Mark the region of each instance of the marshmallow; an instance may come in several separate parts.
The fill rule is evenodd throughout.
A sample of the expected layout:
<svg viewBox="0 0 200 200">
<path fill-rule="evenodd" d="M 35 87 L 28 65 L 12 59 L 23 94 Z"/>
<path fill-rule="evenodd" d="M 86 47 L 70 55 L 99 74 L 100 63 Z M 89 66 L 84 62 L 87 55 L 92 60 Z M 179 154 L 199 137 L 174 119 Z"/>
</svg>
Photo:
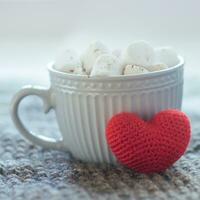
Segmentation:
<svg viewBox="0 0 200 200">
<path fill-rule="evenodd" d="M 164 48 L 159 48 L 155 49 L 156 57 L 156 61 L 160 63 L 163 63 L 167 65 L 167 67 L 171 67 L 177 65 L 179 63 L 179 59 L 177 54 L 176 53 L 173 49 L 174 48 L 168 47 L 162 47 Z"/>
<path fill-rule="evenodd" d="M 124 54 L 123 59 L 123 63 L 124 65 L 128 65 L 128 64 L 141 66 L 145 67 L 153 65 L 153 64 L 155 60 L 155 53 L 153 47 L 150 46 L 147 42 L 143 41 L 140 41 L 136 42 L 132 43 L 134 44 L 129 45 Z"/>
<path fill-rule="evenodd" d="M 108 54 L 104 54 L 100 56 L 99 56 L 94 64 L 93 68 L 91 72 L 90 76 L 112 76 L 121 75 L 122 73 L 122 66 L 120 60 L 120 59 L 115 56 Z"/>
<path fill-rule="evenodd" d="M 106 46 L 100 42 L 98 41 L 96 42 L 95 42 L 91 44 L 90 45 L 87 49 L 85 53 L 82 55 L 81 59 L 83 63 L 83 67 L 86 71 L 89 74 L 91 71 L 96 60 L 100 55 L 105 54 L 109 52 Z"/>
<path fill-rule="evenodd" d="M 124 69 L 124 73 L 122 74 L 126 75 L 137 74 L 148 73 L 149 71 L 145 68 L 140 66 L 134 65 L 126 65 Z"/>
<path fill-rule="evenodd" d="M 78 56 L 75 51 L 71 50 L 66 50 L 64 53 L 58 56 L 54 64 L 54 68 L 59 71 L 69 73 L 73 73 L 77 74 L 82 73 L 83 69 L 82 68 L 82 64 Z"/>
<path fill-rule="evenodd" d="M 161 64 L 163 63 L 159 64 L 155 64 L 151 66 L 145 68 L 149 70 L 148 71 L 152 72 L 157 71 L 163 70 L 168 68 L 166 64 Z"/>
</svg>

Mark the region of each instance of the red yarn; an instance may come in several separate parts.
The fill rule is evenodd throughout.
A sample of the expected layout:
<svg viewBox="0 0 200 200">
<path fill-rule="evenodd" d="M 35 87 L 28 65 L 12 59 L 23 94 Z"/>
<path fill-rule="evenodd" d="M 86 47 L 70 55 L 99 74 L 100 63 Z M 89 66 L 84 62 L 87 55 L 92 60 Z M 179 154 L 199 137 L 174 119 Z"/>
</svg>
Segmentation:
<svg viewBox="0 0 200 200">
<path fill-rule="evenodd" d="M 188 145 L 190 138 L 190 123 L 188 118 L 183 112 L 176 110 L 167 110 L 159 113 L 150 121 L 146 122 L 141 119 L 136 115 L 131 113 L 121 113 L 116 115 L 112 117 L 108 124 L 106 129 L 107 141 L 112 151 L 120 162 L 130 168 L 142 173 L 147 173 L 160 172 L 165 170 L 169 167 L 183 155 Z"/>
</svg>

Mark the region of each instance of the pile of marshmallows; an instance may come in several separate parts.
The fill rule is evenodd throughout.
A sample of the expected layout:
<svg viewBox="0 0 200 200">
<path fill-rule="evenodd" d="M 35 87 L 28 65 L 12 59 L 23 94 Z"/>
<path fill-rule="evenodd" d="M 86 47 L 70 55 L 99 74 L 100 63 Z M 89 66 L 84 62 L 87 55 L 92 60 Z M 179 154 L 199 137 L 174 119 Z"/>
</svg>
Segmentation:
<svg viewBox="0 0 200 200">
<path fill-rule="evenodd" d="M 172 48 L 168 47 L 157 48 L 155 49 L 148 43 L 144 41 L 138 41 L 131 44 L 123 51 L 117 50 L 111 51 L 102 43 L 97 41 L 89 45 L 85 52 L 79 57 L 75 51 L 71 50 L 66 50 L 62 55 L 58 56 L 54 64 L 54 68 L 59 71 L 79 75 L 85 75 L 88 77 L 97 77 L 126 75 L 130 75 L 146 73 L 162 70 L 176 65 L 180 62 L 177 54 Z"/>
</svg>

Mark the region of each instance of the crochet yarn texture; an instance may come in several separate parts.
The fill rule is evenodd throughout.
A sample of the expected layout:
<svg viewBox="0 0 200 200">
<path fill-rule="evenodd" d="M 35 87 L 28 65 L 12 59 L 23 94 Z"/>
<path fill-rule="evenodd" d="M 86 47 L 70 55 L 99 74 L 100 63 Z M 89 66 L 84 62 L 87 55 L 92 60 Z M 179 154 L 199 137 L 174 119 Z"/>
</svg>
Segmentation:
<svg viewBox="0 0 200 200">
<path fill-rule="evenodd" d="M 136 114 L 130 113 L 121 113 L 114 116 L 111 119 L 108 123 L 106 130 L 107 141 L 112 151 L 120 163 L 136 171 L 143 173 L 148 173 L 161 172 L 165 170 L 169 167 L 183 155 L 188 145 L 190 138 L 190 122 L 187 116 L 183 112 L 176 110 L 166 110 L 159 113 L 150 121 L 146 122 L 138 117 Z"/>
</svg>

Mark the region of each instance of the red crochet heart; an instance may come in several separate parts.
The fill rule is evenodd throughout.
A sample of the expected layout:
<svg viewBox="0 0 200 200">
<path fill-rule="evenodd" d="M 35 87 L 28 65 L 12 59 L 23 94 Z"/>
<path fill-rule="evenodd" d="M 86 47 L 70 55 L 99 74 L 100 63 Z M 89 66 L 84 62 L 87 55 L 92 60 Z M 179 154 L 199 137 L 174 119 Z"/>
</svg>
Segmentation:
<svg viewBox="0 0 200 200">
<path fill-rule="evenodd" d="M 112 151 L 118 160 L 123 164 L 139 172 L 144 173 L 148 173 L 159 172 L 163 171 L 169 167 L 183 155 L 186 149 L 190 139 L 190 123 L 188 118 L 183 112 L 176 110 L 168 110 L 158 113 L 150 122 L 146 122 L 141 119 L 136 115 L 131 113 L 121 113 L 114 116 L 112 118 L 109 122 L 106 129 L 107 141 Z"/>
</svg>

